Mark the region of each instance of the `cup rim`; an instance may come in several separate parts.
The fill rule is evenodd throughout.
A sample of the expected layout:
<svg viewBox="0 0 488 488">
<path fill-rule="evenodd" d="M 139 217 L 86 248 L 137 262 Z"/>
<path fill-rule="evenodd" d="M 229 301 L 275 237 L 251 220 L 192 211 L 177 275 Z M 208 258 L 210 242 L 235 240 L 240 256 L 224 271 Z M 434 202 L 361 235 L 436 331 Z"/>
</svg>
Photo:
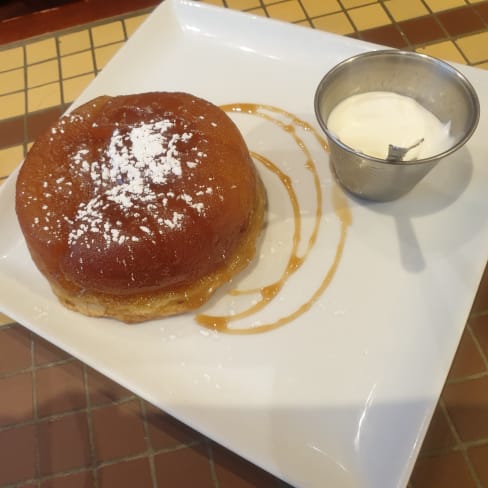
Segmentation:
<svg viewBox="0 0 488 488">
<path fill-rule="evenodd" d="M 351 154 L 373 162 L 389 165 L 417 165 L 435 162 L 455 152 L 463 146 L 471 137 L 475 131 L 478 125 L 480 117 L 480 104 L 478 95 L 470 81 L 456 68 L 450 64 L 444 61 L 425 54 L 410 51 L 393 49 L 376 49 L 378 50 L 367 51 L 354 55 L 343 60 L 331 68 L 322 78 L 317 86 L 314 97 L 314 109 L 316 118 L 321 128 L 330 139 L 344 150 Z M 453 76 L 459 80 L 461 84 L 465 87 L 473 104 L 474 111 L 472 124 L 463 136 L 456 144 L 445 150 L 432 156 L 425 158 L 408 161 L 391 161 L 362 153 L 343 143 L 333 132 L 328 129 L 326 121 L 323 118 L 320 111 L 320 103 L 322 94 L 327 83 L 334 75 L 342 70 L 346 66 L 360 59 L 379 56 L 406 56 L 424 61 L 441 65 L 445 69 Z"/>
</svg>

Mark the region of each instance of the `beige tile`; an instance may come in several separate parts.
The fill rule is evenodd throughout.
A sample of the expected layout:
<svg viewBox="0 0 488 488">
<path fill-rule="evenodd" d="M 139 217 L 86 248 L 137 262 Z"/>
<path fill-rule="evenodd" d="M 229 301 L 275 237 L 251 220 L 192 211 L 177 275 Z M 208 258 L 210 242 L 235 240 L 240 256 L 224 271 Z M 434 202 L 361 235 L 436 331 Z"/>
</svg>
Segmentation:
<svg viewBox="0 0 488 488">
<path fill-rule="evenodd" d="M 124 41 L 124 33 L 122 24 L 121 20 L 116 22 L 113 22 L 94 27 L 91 29 L 93 41 L 94 46 L 96 47 L 117 42 Z"/>
<path fill-rule="evenodd" d="M 268 16 L 263 8 L 255 8 L 257 9 L 253 9 L 246 11 L 249 13 L 253 15 L 261 16 L 266 17 Z"/>
<path fill-rule="evenodd" d="M 305 19 L 305 13 L 297 0 L 289 0 L 287 1 L 271 5 L 267 7 L 268 14 L 273 18 L 289 22 L 297 22 Z"/>
<path fill-rule="evenodd" d="M 470 63 L 478 63 L 483 61 L 488 60 L 488 32 L 484 32 L 477 34 L 471 35 L 457 39 L 456 44 L 461 50 L 464 54 Z"/>
<path fill-rule="evenodd" d="M 341 12 L 313 19 L 312 22 L 316 28 L 324 31 L 331 32 L 336 34 L 345 35 L 350 34 L 354 32 L 354 28 L 349 20 L 345 14 Z"/>
<path fill-rule="evenodd" d="M 90 41 L 89 32 L 90 31 L 86 30 L 81 31 L 65 35 L 59 37 L 59 49 L 62 56 L 67 54 L 71 54 L 75 52 L 87 50 L 91 48 Z"/>
<path fill-rule="evenodd" d="M 34 88 L 28 90 L 28 111 L 31 112 L 42 109 L 59 105 L 61 104 L 60 84 L 58 82 Z"/>
<path fill-rule="evenodd" d="M 429 13 L 428 9 L 424 5 L 421 0 L 387 0 L 384 5 L 390 13 L 394 19 L 398 22 L 425 15 Z"/>
<path fill-rule="evenodd" d="M 27 63 L 30 64 L 38 62 L 57 57 L 56 43 L 54 38 L 49 38 L 44 40 L 31 43 L 26 45 L 26 53 Z"/>
<path fill-rule="evenodd" d="M 434 12 L 446 10 L 457 7 L 466 5 L 465 0 L 424 0 L 425 2 L 430 8 Z"/>
<path fill-rule="evenodd" d="M 420 48 L 415 51 L 426 54 L 431 56 L 449 61 L 465 64 L 467 63 L 457 47 L 452 41 L 445 41 L 433 44 Z"/>
<path fill-rule="evenodd" d="M 129 38 L 148 16 L 148 14 L 145 14 L 137 16 L 126 19 L 124 19 L 125 28 L 127 33 L 127 35 Z"/>
<path fill-rule="evenodd" d="M 0 96 L 0 119 L 4 119 L 21 115 L 25 114 L 25 96 L 24 92 L 19 92 Z"/>
<path fill-rule="evenodd" d="M 349 10 L 348 12 L 353 22 L 358 30 L 365 30 L 381 26 L 390 24 L 391 22 L 385 11 L 380 4 L 374 4 Z"/>
<path fill-rule="evenodd" d="M 11 173 L 21 162 L 23 158 L 23 148 L 22 144 L 17 146 L 13 146 L 5 149 L 0 150 L 0 177 L 5 177 L 11 174 Z M 1 323 L 1 316 L 0 321 Z"/>
<path fill-rule="evenodd" d="M 15 69 L 10 71 L 4 72 L 0 72 L 0 95 L 16 91 L 22 90 L 25 88 L 24 69 Z"/>
<path fill-rule="evenodd" d="M 0 50 L 0 71 L 4 71 L 13 69 L 23 67 L 24 63 L 24 53 L 22 47 L 13 48 L 4 50 Z"/>
<path fill-rule="evenodd" d="M 347 9 L 374 3 L 376 2 L 373 0 L 342 0 L 342 4 L 346 10 Z"/>
<path fill-rule="evenodd" d="M 341 6 L 337 0 L 324 0 L 320 1 L 314 0 L 300 0 L 309 17 L 314 17 L 328 14 L 341 11 Z"/>
<path fill-rule="evenodd" d="M 122 47 L 123 43 L 117 43 L 119 44 L 114 44 L 98 48 L 95 49 L 95 56 L 96 66 L 97 70 L 101 70 L 108 62 L 118 50 Z"/>
<path fill-rule="evenodd" d="M 48 61 L 27 66 L 27 83 L 29 88 L 56 81 L 59 79 L 59 73 L 58 62 L 56 59 Z"/>
<path fill-rule="evenodd" d="M 63 79 L 87 73 L 94 71 L 93 58 L 91 50 L 65 56 L 61 58 L 61 71 Z"/>
<path fill-rule="evenodd" d="M 259 0 L 227 0 L 227 3 L 226 1 L 228 7 L 237 10 L 248 10 L 254 8 L 260 7 L 261 5 Z"/>
<path fill-rule="evenodd" d="M 1 313 L 0 314 L 0 326 L 3 326 L 14 322 L 13 319 L 12 319 Z M 0 183 L 1 185 L 1 180 Z"/>
<path fill-rule="evenodd" d="M 488 70 L 488 62 L 483 62 L 485 63 L 481 63 L 476 65 L 475 64 L 476 68 L 484 69 Z"/>
<path fill-rule="evenodd" d="M 203 3 L 205 3 L 217 6 L 224 6 L 224 1 L 222 0 L 203 0 Z"/>
<path fill-rule="evenodd" d="M 92 73 L 80 76 L 63 81 L 63 94 L 64 102 L 71 102 L 77 98 L 81 93 L 96 76 Z"/>
</svg>

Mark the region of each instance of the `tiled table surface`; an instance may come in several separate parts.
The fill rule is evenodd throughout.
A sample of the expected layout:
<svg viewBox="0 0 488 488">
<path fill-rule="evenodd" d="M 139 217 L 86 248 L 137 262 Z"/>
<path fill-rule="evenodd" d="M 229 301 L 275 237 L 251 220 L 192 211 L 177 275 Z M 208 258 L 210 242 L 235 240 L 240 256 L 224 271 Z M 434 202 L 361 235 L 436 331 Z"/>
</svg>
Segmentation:
<svg viewBox="0 0 488 488">
<path fill-rule="evenodd" d="M 183 487 L 209 487 L 232 488 L 285 486 L 281 482 L 188 428 L 4 316 L 0 317 L 0 488 Z M 134 0 L 134 12 L 0 47 L 0 185 L 19 163 L 32 140 L 68 106 L 103 67 L 149 13 L 149 9 L 138 11 Z M 214 0 L 207 2 L 396 47 L 412 49 L 446 59 L 488 69 L 488 0 L 482 0 L 283 0 Z M 485 273 L 454 363 L 410 482 L 413 488 L 455 488 L 488 487 L 488 273 Z"/>
</svg>

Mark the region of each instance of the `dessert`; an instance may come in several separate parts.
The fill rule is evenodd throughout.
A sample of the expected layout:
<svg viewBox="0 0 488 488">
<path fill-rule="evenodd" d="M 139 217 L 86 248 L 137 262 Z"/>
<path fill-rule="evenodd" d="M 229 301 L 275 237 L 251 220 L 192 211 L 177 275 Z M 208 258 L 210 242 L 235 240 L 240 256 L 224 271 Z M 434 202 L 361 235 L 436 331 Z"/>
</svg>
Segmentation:
<svg viewBox="0 0 488 488">
<path fill-rule="evenodd" d="M 86 103 L 63 117 L 33 144 L 19 172 L 16 190 L 16 213 L 32 259 L 48 280 L 54 292 L 65 306 L 87 315 L 112 317 L 130 323 L 181 313 L 198 307 L 210 298 L 214 291 L 247 265 L 255 255 L 256 241 L 262 227 L 265 204 L 265 192 L 242 136 L 233 122 L 219 107 L 186 93 L 152 92 L 112 97 L 103 96 Z"/>
</svg>

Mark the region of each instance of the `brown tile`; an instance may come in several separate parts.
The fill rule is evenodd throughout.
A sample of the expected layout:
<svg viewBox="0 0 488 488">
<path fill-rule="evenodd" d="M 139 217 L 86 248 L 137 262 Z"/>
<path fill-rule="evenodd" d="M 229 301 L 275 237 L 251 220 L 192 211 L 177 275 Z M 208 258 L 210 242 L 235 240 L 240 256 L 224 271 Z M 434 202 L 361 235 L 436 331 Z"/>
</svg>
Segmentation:
<svg viewBox="0 0 488 488">
<path fill-rule="evenodd" d="M 401 34 L 398 30 L 394 25 L 388 25 L 364 31 L 362 31 L 360 35 L 363 40 L 391 47 L 398 48 L 403 48 L 407 46 L 407 41 L 403 38 Z"/>
<path fill-rule="evenodd" d="M 187 444 L 203 437 L 200 434 L 154 406 L 146 403 L 146 412 L 150 440 L 153 449 L 172 448 L 183 444 Z"/>
<path fill-rule="evenodd" d="M 30 367 L 31 363 L 31 349 L 30 332 L 26 329 L 20 326 L 0 328 L 0 374 L 10 373 Z"/>
<path fill-rule="evenodd" d="M 24 137 L 24 116 L 18 116 L 16 117 L 0 120 L 0 132 L 1 136 L 0 141 L 0 149 L 16 145 L 23 143 Z"/>
<path fill-rule="evenodd" d="M 39 425 L 39 458 L 41 475 L 48 475 L 79 468 L 87 467 L 90 463 L 89 438 L 87 418 L 85 413 L 75 413 L 41 422 Z"/>
<path fill-rule="evenodd" d="M 78 0 L 45 0 L 43 1 L 32 1 L 28 2 L 12 1 L 2 2 L 0 9 L 0 19 L 2 20 L 24 15 L 44 8 L 57 6 L 70 2 Z"/>
<path fill-rule="evenodd" d="M 24 154 L 24 149 L 22 144 L 17 146 L 13 146 L 9 148 L 4 149 L 0 149 L 0 176 L 5 178 L 9 175 L 16 169 L 23 158 Z M 8 323 L 13 321 L 4 316 L 0 318 L 0 319 Z"/>
<path fill-rule="evenodd" d="M 439 25 L 432 16 L 425 16 L 419 18 L 407 20 L 399 23 L 399 27 L 407 37 L 411 44 L 421 44 L 430 42 L 445 37 L 445 35 Z"/>
<path fill-rule="evenodd" d="M 472 8 L 459 8 L 445 11 L 437 14 L 437 16 L 447 31 L 452 36 L 457 36 L 481 30 L 485 27 L 482 21 Z"/>
<path fill-rule="evenodd" d="M 481 63 L 488 60 L 488 29 L 477 33 L 461 36 L 456 39 L 456 44 L 457 46 L 467 59 L 468 63 L 473 64 Z"/>
<path fill-rule="evenodd" d="M 483 359 L 471 335 L 470 331 L 466 328 L 462 336 L 450 370 L 448 379 L 450 380 L 459 379 L 471 375 L 484 372 L 486 369 Z"/>
<path fill-rule="evenodd" d="M 51 343 L 42 338 L 38 336 L 34 335 L 34 361 L 35 365 L 42 365 L 67 359 L 71 357 L 68 353 L 60 349 Z"/>
<path fill-rule="evenodd" d="M 62 106 L 57 106 L 36 112 L 32 112 L 27 115 L 27 141 L 33 141 L 42 134 L 52 125 L 57 121 L 62 114 L 64 110 Z"/>
<path fill-rule="evenodd" d="M 424 440 L 421 451 L 424 453 L 435 451 L 447 448 L 455 445 L 456 441 L 449 425 L 443 409 L 438 405 L 436 408 Z"/>
<path fill-rule="evenodd" d="M 488 376 L 446 385 L 442 395 L 449 415 L 460 437 L 464 441 L 474 441 L 488 437 Z"/>
<path fill-rule="evenodd" d="M 488 443 L 483 445 L 469 448 L 468 451 L 468 455 L 476 473 L 481 484 L 481 486 L 486 487 L 488 486 Z"/>
<path fill-rule="evenodd" d="M 488 266 L 484 269 L 484 273 L 479 286 L 477 292 L 471 311 L 471 313 L 477 313 L 482 312 L 488 310 Z"/>
<path fill-rule="evenodd" d="M 481 316 L 469 318 L 470 327 L 475 337 L 484 353 L 487 358 L 488 356 L 488 315 L 483 315 Z"/>
<path fill-rule="evenodd" d="M 1 394 L 0 409 L 0 426 L 12 425 L 32 419 L 33 415 L 32 375 L 32 373 L 28 372 L 5 378 L 0 379 L 0 390 Z"/>
<path fill-rule="evenodd" d="M 35 435 L 36 429 L 33 424 L 28 426 L 19 427 L 0 432 L 0 448 L 1 458 L 0 481 L 0 487 L 6 484 L 33 478 L 36 474 L 36 455 L 35 448 L 36 444 Z"/>
<path fill-rule="evenodd" d="M 471 475 L 467 464 L 461 452 L 451 452 L 445 454 L 429 457 L 418 458 L 411 477 L 411 484 L 413 488 L 476 488 L 476 484 Z"/>
<path fill-rule="evenodd" d="M 16 17 L 16 16 L 20 16 L 30 12 L 30 10 L 24 2 L 2 2 L 0 5 L 0 20 L 3 20 Z"/>
<path fill-rule="evenodd" d="M 64 364 L 46 367 L 38 370 L 36 376 L 36 386 L 38 410 L 38 415 L 42 417 L 65 412 L 81 409 L 86 407 L 86 401 L 83 368 L 82 364 L 77 361 L 71 361 Z"/>
<path fill-rule="evenodd" d="M 187 488 L 185 487 L 213 488 L 214 484 L 211 475 L 210 464 L 205 447 L 201 445 L 194 447 L 190 447 L 159 454 L 154 459 L 157 482 L 162 487 Z"/>
<path fill-rule="evenodd" d="M 153 486 L 148 457 L 138 459 L 129 461 L 125 461 L 102 467 L 98 471 L 99 488 L 111 488 L 115 487 L 120 488 L 152 488 Z"/>
<path fill-rule="evenodd" d="M 347 37 L 348 37 L 356 39 L 361 39 L 360 34 L 356 32 L 350 34 L 347 34 L 346 38 Z"/>
<path fill-rule="evenodd" d="M 91 405 L 96 406 L 113 402 L 131 397 L 133 393 L 106 377 L 106 376 L 91 368 L 87 368 L 87 378 Z"/>
<path fill-rule="evenodd" d="M 3 44 L 71 27 L 133 11 L 137 9 L 142 9 L 155 6 L 160 3 L 160 0 L 117 0 L 106 0 L 102 2 L 98 0 L 79 0 L 60 7 L 47 9 L 0 22 L 0 44 Z"/>
<path fill-rule="evenodd" d="M 275 488 L 289 486 L 270 474 L 238 456 L 230 451 L 216 444 L 212 444 L 214 462 L 219 488 L 249 488 L 260 487 Z"/>
<path fill-rule="evenodd" d="M 138 454 L 144 452 L 147 448 L 145 439 L 143 422 L 141 418 L 138 400 L 132 400 L 126 403 L 99 408 L 92 412 L 92 422 L 94 434 L 94 441 L 96 454 L 98 460 L 103 461 Z"/>
<path fill-rule="evenodd" d="M 70 474 L 63 474 L 59 476 L 41 481 L 40 488 L 94 488 L 95 486 L 93 472 L 88 470 Z"/>
<path fill-rule="evenodd" d="M 474 8 L 481 17 L 482 17 L 484 21 L 488 26 L 488 2 L 484 1 L 486 2 L 479 3 L 481 4 L 474 5 Z"/>
</svg>

